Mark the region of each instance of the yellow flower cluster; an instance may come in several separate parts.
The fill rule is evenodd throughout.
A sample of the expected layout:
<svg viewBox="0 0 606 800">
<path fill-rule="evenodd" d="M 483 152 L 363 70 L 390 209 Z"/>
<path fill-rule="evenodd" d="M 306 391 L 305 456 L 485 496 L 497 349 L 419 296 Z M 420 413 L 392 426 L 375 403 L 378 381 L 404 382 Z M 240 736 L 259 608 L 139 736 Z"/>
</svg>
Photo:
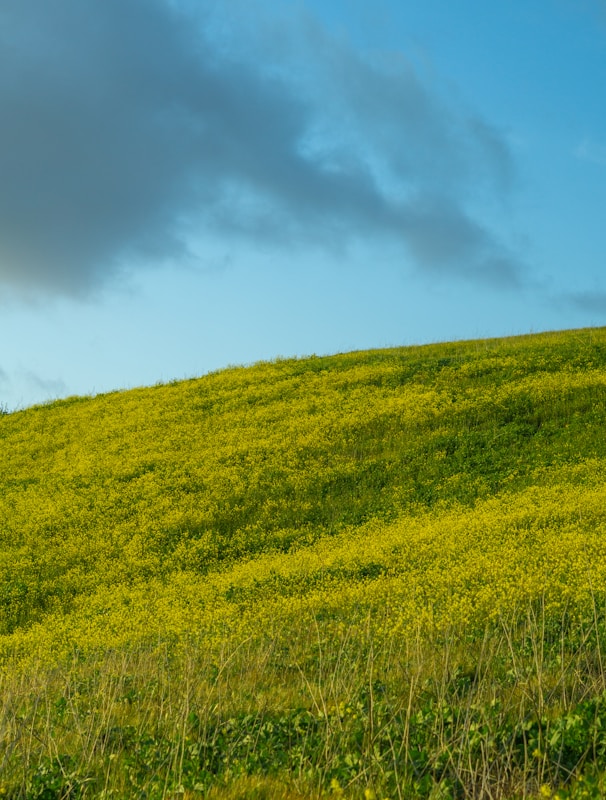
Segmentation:
<svg viewBox="0 0 606 800">
<path fill-rule="evenodd" d="M 588 604 L 606 587 L 606 462 L 583 427 L 584 420 L 600 420 L 606 396 L 606 367 L 597 361 L 606 346 L 606 332 L 597 331 L 482 343 L 465 343 L 276 362 L 212 374 L 202 379 L 38 407 L 0 418 L 0 655 L 5 662 L 41 659 L 50 663 L 67 655 L 169 637 L 202 636 L 213 646 L 228 632 L 243 637 L 278 628 L 295 634 L 303 620 L 325 616 L 353 620 L 372 615 L 384 637 L 450 626 L 472 626 L 507 614 L 540 596 L 549 608 Z M 566 439 L 567 425 L 580 433 Z"/>
<path fill-rule="evenodd" d="M 388 524 L 375 520 L 335 537 L 325 536 L 310 547 L 293 548 L 290 552 L 262 554 L 205 575 L 181 569 L 169 577 L 101 585 L 77 597 L 70 613 L 48 613 L 42 622 L 2 638 L 3 656 L 19 654 L 22 659 L 54 659 L 76 650 L 82 652 L 187 635 L 204 636 L 213 647 L 227 634 L 244 637 L 278 629 L 296 632 L 302 621 L 331 613 L 337 618 L 353 621 L 372 615 L 381 621 L 379 632 L 386 636 L 479 625 L 527 607 L 529 603 L 540 598 L 548 610 L 559 611 L 565 606 L 588 607 L 606 584 L 606 485 L 561 484 L 556 487 L 535 487 L 478 503 L 474 509 L 456 508 L 404 517 Z M 594 465 L 585 465 L 589 475 Z"/>
</svg>

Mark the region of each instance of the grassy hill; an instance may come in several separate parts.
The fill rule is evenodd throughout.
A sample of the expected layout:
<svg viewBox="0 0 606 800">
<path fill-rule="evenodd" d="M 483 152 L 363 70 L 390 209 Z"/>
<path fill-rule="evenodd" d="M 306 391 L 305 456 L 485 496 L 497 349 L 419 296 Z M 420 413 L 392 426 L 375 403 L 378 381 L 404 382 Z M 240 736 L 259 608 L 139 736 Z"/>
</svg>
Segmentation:
<svg viewBox="0 0 606 800">
<path fill-rule="evenodd" d="M 0 797 L 52 800 L 83 798 L 409 798 L 602 797 L 606 783 L 606 328 L 493 340 L 463 342 L 266 363 L 157 387 L 58 402 L 0 416 Z"/>
</svg>

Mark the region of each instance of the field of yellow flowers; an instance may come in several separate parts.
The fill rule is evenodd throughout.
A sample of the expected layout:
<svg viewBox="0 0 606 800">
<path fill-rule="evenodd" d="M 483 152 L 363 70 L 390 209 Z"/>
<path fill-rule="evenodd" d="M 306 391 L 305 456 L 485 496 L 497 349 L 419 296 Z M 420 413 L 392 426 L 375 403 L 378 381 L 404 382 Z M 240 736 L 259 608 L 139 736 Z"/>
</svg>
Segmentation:
<svg viewBox="0 0 606 800">
<path fill-rule="evenodd" d="M 0 416 L 0 797 L 23 800 L 254 798 L 573 798 L 606 796 L 606 328 L 286 360 L 228 369 L 194 380 L 92 397 L 74 398 Z"/>
</svg>

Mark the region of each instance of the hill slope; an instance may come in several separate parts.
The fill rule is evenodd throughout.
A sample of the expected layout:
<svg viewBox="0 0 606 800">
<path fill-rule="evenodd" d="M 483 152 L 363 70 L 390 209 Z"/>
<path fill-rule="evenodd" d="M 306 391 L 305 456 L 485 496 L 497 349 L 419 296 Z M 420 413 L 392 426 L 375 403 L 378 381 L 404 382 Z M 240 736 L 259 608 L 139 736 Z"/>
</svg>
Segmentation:
<svg viewBox="0 0 606 800">
<path fill-rule="evenodd" d="M 507 339 L 434 345 L 278 362 L 219 372 L 196 380 L 90 398 L 75 398 L 0 417 L 0 652 L 4 666 L 0 770 L 13 797 L 142 796 L 293 797 L 330 793 L 350 796 L 499 797 L 554 791 L 579 773 L 579 793 L 606 768 L 606 743 L 598 733 L 606 722 L 602 660 L 606 566 L 606 330 L 594 329 Z"/>
</svg>

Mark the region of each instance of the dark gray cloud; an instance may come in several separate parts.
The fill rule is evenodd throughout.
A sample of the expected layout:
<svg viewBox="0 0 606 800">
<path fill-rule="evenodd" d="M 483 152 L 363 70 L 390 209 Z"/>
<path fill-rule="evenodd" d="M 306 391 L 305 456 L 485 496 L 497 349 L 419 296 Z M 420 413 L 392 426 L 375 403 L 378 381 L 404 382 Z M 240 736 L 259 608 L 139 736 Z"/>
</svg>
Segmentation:
<svg viewBox="0 0 606 800">
<path fill-rule="evenodd" d="M 519 279 L 517 261 L 473 212 L 487 197 L 490 203 L 507 191 L 513 169 L 503 137 L 486 122 L 449 103 L 400 55 L 365 58 L 345 41 L 331 36 L 307 15 L 247 30 L 219 14 L 211 3 L 183 5 L 165 0 L 23 0 L 0 7 L 0 280 L 21 289 L 79 294 L 102 284 L 126 264 L 150 264 L 167 259 L 187 258 L 192 237 L 237 237 L 279 246 L 293 243 L 342 249 L 357 238 L 385 237 L 400 242 L 421 268 L 499 283 L 514 283 Z"/>
</svg>

